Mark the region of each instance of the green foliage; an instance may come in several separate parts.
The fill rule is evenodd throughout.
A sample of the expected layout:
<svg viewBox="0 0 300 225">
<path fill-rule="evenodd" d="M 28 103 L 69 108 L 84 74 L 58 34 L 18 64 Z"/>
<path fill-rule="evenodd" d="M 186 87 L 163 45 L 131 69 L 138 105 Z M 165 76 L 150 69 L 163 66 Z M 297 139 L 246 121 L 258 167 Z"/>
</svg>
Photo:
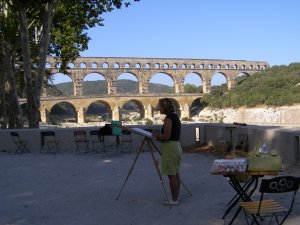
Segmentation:
<svg viewBox="0 0 300 225">
<path fill-rule="evenodd" d="M 185 83 L 184 88 L 185 93 L 198 93 L 202 92 L 202 87 L 200 86 L 198 87 L 192 84 L 186 84 Z"/>
<path fill-rule="evenodd" d="M 99 80 L 97 81 L 84 81 L 83 86 L 83 94 L 86 95 L 100 95 L 107 94 L 107 82 L 103 80 Z M 73 83 L 71 82 L 67 82 L 63 83 L 57 84 L 54 86 L 50 86 L 47 92 L 49 96 L 69 96 L 73 95 Z M 138 92 L 138 84 L 136 81 L 123 79 L 125 80 L 117 80 L 118 93 L 126 93 L 137 94 Z M 150 84 L 150 91 L 153 93 L 173 93 L 173 89 L 170 87 L 166 85 L 156 84 Z"/>
<path fill-rule="evenodd" d="M 183 117 L 181 120 L 186 122 L 189 121 L 193 121 L 191 119 L 187 117 Z"/>
<path fill-rule="evenodd" d="M 133 116 L 132 121 L 136 122 L 141 120 L 141 118 L 137 116 Z"/>
<path fill-rule="evenodd" d="M 234 108 L 243 106 L 248 107 L 253 107 L 261 105 L 276 106 L 291 105 L 295 103 L 300 103 L 300 63 L 293 63 L 288 66 L 275 66 L 267 70 L 258 72 L 249 77 L 244 78 L 239 78 L 236 83 L 236 85 L 232 90 L 228 91 L 225 85 L 222 86 L 212 87 L 211 95 L 205 94 L 202 99 L 203 103 L 213 108 L 221 108 L 232 107 Z"/>
<path fill-rule="evenodd" d="M 80 56 L 80 53 L 88 48 L 88 43 L 90 39 L 87 32 L 88 29 L 98 26 L 103 26 L 104 19 L 100 16 L 104 13 L 110 12 L 115 9 L 120 9 L 123 5 L 126 7 L 130 4 L 121 0 L 106 0 L 102 1 L 88 0 L 62 0 L 57 6 L 52 21 L 52 25 L 50 35 L 50 39 L 52 40 L 49 45 L 49 55 L 60 57 L 62 61 L 61 68 L 62 72 L 66 73 L 65 69 L 68 62 L 75 59 Z"/>
<path fill-rule="evenodd" d="M 153 125 L 153 121 L 150 119 L 149 118 L 145 118 L 145 125 Z"/>
</svg>

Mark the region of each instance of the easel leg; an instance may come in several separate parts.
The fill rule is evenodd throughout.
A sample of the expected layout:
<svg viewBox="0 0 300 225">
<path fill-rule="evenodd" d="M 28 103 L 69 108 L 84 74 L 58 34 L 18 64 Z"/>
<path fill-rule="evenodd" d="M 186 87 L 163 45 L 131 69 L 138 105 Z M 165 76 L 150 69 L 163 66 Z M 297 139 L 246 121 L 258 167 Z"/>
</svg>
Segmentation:
<svg viewBox="0 0 300 225">
<path fill-rule="evenodd" d="M 162 184 L 163 189 L 166 199 L 169 203 L 169 207 L 171 208 L 170 202 L 166 191 L 165 186 L 164 186 L 162 177 L 159 169 L 158 166 L 157 160 L 155 159 L 154 152 L 151 145 L 151 139 L 150 142 L 148 138 L 147 137 L 147 142 L 150 148 L 150 151 L 155 167 L 160 180 L 161 186 Z"/>
<path fill-rule="evenodd" d="M 147 139 L 144 139 L 140 147 L 141 148 L 139 148 L 133 163 L 124 182 L 121 188 L 120 192 L 119 192 L 117 197 L 116 200 L 118 200 L 128 179 L 131 174 L 133 169 L 140 154 L 144 144 L 146 140 Z"/>
<path fill-rule="evenodd" d="M 152 145 L 159 154 L 161 155 L 161 153 L 157 147 L 153 142 L 152 139 L 149 139 L 148 142 L 149 147 L 152 143 Z M 191 192 L 183 182 L 181 178 L 180 177 L 180 182 L 182 185 L 190 195 L 191 197 L 192 195 L 192 193 Z M 150 148 L 151 150 L 151 147 Z"/>
</svg>

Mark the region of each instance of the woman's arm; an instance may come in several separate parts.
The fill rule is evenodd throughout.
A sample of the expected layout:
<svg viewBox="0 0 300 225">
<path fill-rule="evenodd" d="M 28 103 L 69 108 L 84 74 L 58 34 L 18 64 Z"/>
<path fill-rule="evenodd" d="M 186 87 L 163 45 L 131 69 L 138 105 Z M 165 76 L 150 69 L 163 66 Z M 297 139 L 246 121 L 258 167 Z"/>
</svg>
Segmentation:
<svg viewBox="0 0 300 225">
<path fill-rule="evenodd" d="M 162 141 L 166 141 L 169 140 L 170 136 L 171 136 L 172 126 L 172 120 L 168 118 L 165 118 L 164 121 L 164 126 L 163 133 L 162 133 L 158 135 L 158 139 Z"/>
</svg>

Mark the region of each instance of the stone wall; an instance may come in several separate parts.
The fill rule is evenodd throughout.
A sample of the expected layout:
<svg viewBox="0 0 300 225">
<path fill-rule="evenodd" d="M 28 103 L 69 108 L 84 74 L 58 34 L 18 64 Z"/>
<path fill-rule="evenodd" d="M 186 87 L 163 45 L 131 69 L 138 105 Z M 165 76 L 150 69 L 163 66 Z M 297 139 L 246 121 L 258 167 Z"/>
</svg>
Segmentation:
<svg viewBox="0 0 300 225">
<path fill-rule="evenodd" d="M 191 124 L 182 124 L 181 141 L 182 147 L 188 147 L 196 144 L 196 129 L 199 128 L 199 140 L 201 144 L 207 143 L 205 144 L 215 145 L 221 142 L 226 143 L 237 137 L 238 134 L 242 133 L 248 135 L 249 145 L 249 151 L 253 150 L 258 141 L 264 142 L 268 147 L 271 153 L 279 154 L 282 158 L 284 164 L 300 165 L 300 127 L 287 128 L 272 126 L 259 126 L 255 125 L 243 126 L 236 126 L 232 129 L 232 124 L 204 123 L 195 123 Z M 31 129 L 9 130 L 11 129 L 0 130 L 0 152 L 14 152 L 16 148 L 15 144 L 12 141 L 10 134 L 11 131 L 17 131 L 24 140 L 28 141 L 28 148 L 33 153 L 46 153 L 46 146 L 42 144 L 41 137 L 41 132 L 43 131 L 50 130 L 55 131 L 57 139 L 59 140 L 59 147 L 62 153 L 69 152 L 73 154 L 76 148 L 74 137 L 74 130 L 83 130 L 87 131 L 89 141 L 91 138 L 88 131 L 99 129 L 100 127 L 80 127 L 76 128 L 59 128 Z M 142 144 L 142 136 L 133 133 L 133 149 L 136 150 Z M 133 126 L 135 127 L 156 129 L 160 129 L 162 125 L 154 125 L 150 126 Z M 159 148 L 159 142 L 154 141 Z"/>
</svg>

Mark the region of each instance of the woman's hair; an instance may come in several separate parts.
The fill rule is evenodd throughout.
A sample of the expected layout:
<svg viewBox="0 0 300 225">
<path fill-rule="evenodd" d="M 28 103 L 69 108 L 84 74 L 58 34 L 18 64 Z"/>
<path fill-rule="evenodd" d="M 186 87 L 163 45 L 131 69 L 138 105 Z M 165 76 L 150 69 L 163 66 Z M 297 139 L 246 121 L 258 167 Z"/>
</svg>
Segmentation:
<svg viewBox="0 0 300 225">
<path fill-rule="evenodd" d="M 175 112 L 174 106 L 171 100 L 172 99 L 166 98 L 161 98 L 163 99 L 159 99 L 159 104 L 165 108 L 166 114 L 173 112 Z"/>
</svg>

